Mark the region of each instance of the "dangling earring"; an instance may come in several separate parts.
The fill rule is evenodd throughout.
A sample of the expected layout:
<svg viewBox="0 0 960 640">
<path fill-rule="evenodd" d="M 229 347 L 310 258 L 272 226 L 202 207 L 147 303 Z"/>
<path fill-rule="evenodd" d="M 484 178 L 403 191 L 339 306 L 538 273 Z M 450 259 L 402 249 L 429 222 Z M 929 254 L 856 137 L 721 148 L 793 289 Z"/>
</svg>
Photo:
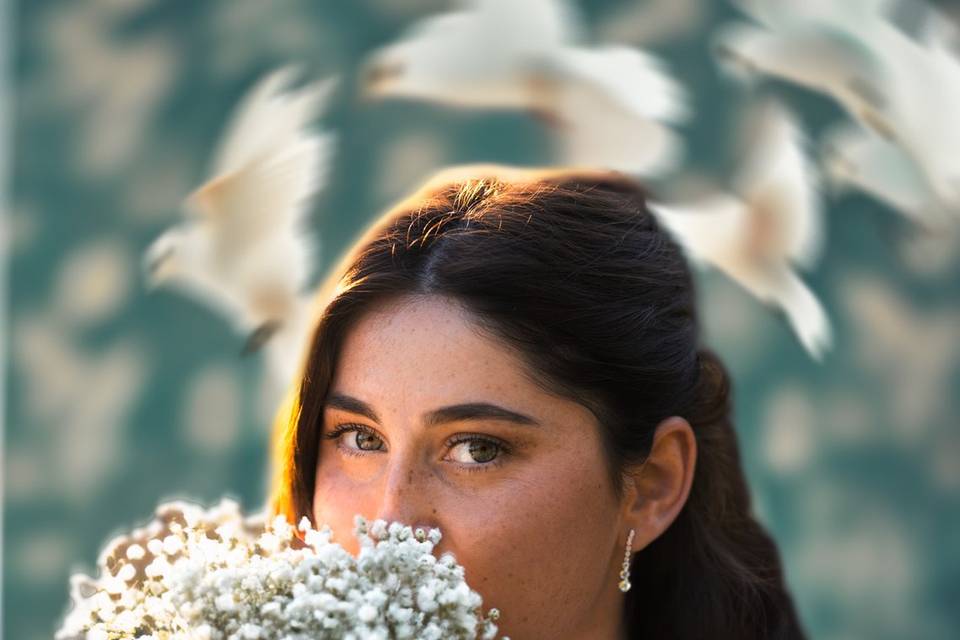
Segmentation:
<svg viewBox="0 0 960 640">
<path fill-rule="evenodd" d="M 623 565 L 620 574 L 620 578 L 619 587 L 621 591 L 625 593 L 631 588 L 631 584 L 629 580 L 630 564 L 630 558 L 632 547 L 632 543 L 634 535 L 634 531 L 632 528 L 628 535 L 628 537 Z"/>
</svg>

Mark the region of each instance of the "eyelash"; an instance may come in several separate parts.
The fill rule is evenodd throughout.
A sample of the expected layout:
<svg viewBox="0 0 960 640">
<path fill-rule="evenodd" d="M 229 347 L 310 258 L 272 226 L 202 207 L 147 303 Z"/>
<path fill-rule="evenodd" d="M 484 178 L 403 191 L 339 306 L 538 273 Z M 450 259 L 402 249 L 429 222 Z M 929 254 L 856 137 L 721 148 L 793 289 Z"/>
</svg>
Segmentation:
<svg viewBox="0 0 960 640">
<path fill-rule="evenodd" d="M 452 436 L 445 444 L 449 448 L 465 442 L 480 441 L 490 444 L 498 448 L 498 455 L 493 461 L 473 464 L 457 463 L 458 467 L 469 473 L 487 471 L 502 465 L 504 457 L 510 454 L 511 450 L 506 444 L 499 440 L 485 436 L 471 435 Z M 378 435 L 370 428 L 357 424 L 346 423 L 339 425 L 328 433 L 321 435 L 325 439 L 338 441 L 342 434 L 353 431 L 369 434 L 379 439 Z M 373 452 L 368 450 L 359 451 L 351 448 L 338 446 L 339 449 L 348 455 L 361 457 Z"/>
</svg>

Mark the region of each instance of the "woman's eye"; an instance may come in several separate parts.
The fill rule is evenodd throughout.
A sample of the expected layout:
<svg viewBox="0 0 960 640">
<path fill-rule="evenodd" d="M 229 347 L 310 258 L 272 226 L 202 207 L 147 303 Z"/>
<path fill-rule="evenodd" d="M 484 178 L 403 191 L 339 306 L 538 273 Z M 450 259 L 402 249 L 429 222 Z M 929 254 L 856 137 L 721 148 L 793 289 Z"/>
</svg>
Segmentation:
<svg viewBox="0 0 960 640">
<path fill-rule="evenodd" d="M 358 449 L 365 450 L 376 450 L 380 448 L 377 443 L 381 442 L 379 438 L 371 433 L 358 430 L 352 432 Z"/>
<path fill-rule="evenodd" d="M 324 435 L 325 438 L 337 441 L 340 446 L 349 453 L 355 451 L 376 451 L 382 449 L 382 440 L 371 431 L 367 429 L 362 428 L 357 425 L 341 425 L 329 433 Z M 342 445 L 343 440 L 352 440 L 353 444 Z"/>
<path fill-rule="evenodd" d="M 504 448 L 497 443 L 486 439 L 476 438 L 471 438 L 460 441 L 454 444 L 451 449 L 453 459 L 457 462 L 469 465 L 488 464 L 492 463 L 502 452 Z"/>
</svg>

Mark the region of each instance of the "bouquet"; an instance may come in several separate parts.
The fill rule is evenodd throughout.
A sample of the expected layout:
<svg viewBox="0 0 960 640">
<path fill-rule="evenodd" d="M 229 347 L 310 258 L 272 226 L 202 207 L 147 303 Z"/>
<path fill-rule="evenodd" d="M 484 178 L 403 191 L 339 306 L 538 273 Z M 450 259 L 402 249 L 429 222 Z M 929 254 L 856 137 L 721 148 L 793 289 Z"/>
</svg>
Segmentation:
<svg viewBox="0 0 960 640">
<path fill-rule="evenodd" d="M 111 541 L 99 555 L 97 579 L 80 573 L 70 577 L 72 606 L 56 636 L 56 640 L 313 640 L 321 637 L 348 640 L 427 639 L 493 639 L 499 612 L 495 607 L 480 615 L 481 596 L 466 585 L 463 568 L 449 552 L 437 559 L 432 553 L 442 534 L 377 519 L 371 523 L 356 515 L 354 531 L 361 549 L 356 557 L 331 540 L 331 529 L 326 525 L 315 531 L 306 517 L 297 525 L 302 537 L 281 515 L 270 521 L 262 514 L 244 518 L 236 501 L 225 499 L 209 510 L 179 500 L 159 505 L 152 523 Z"/>
</svg>

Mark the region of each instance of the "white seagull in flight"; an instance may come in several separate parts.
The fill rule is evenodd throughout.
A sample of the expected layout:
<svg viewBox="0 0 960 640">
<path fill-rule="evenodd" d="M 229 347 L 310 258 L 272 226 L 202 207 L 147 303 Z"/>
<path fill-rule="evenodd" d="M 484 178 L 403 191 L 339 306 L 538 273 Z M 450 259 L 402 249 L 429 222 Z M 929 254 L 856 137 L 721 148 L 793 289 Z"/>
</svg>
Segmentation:
<svg viewBox="0 0 960 640">
<path fill-rule="evenodd" d="M 565 0 L 461 0 L 459 10 L 430 17 L 416 24 L 397 41 L 371 54 L 362 88 L 368 97 L 392 97 L 423 100 L 460 108 L 525 110 L 533 113 L 553 127 L 564 164 L 590 165 L 618 170 L 628 174 L 654 176 L 672 170 L 683 157 L 683 143 L 671 126 L 687 121 L 691 114 L 686 90 L 671 77 L 661 59 L 635 48 L 618 45 L 585 47 L 577 17 Z"/>
<path fill-rule="evenodd" d="M 303 225 L 314 197 L 327 180 L 334 135 L 310 130 L 311 123 L 327 103 L 337 80 L 331 78 L 293 90 L 288 88 L 296 73 L 288 66 L 272 72 L 259 81 L 240 102 L 218 145 L 209 178 L 185 199 L 186 220 L 162 233 L 148 248 L 143 259 L 150 286 L 171 286 L 218 310 L 241 331 L 248 334 L 245 353 L 265 346 L 269 365 L 281 386 L 290 381 L 297 368 L 307 330 L 311 297 L 306 290 L 317 254 Z"/>
<path fill-rule="evenodd" d="M 832 331 L 827 315 L 818 300 L 796 273 L 795 268 L 810 268 L 819 258 L 823 243 L 823 227 L 818 178 L 806 155 L 802 131 L 788 111 L 777 102 L 768 99 L 748 110 L 744 117 L 747 158 L 736 177 L 731 191 L 715 191 L 693 201 L 681 204 L 650 203 L 650 209 L 665 228 L 669 229 L 692 261 L 699 266 L 709 265 L 719 269 L 761 301 L 781 309 L 806 350 L 819 362 L 832 343 Z"/>
</svg>

